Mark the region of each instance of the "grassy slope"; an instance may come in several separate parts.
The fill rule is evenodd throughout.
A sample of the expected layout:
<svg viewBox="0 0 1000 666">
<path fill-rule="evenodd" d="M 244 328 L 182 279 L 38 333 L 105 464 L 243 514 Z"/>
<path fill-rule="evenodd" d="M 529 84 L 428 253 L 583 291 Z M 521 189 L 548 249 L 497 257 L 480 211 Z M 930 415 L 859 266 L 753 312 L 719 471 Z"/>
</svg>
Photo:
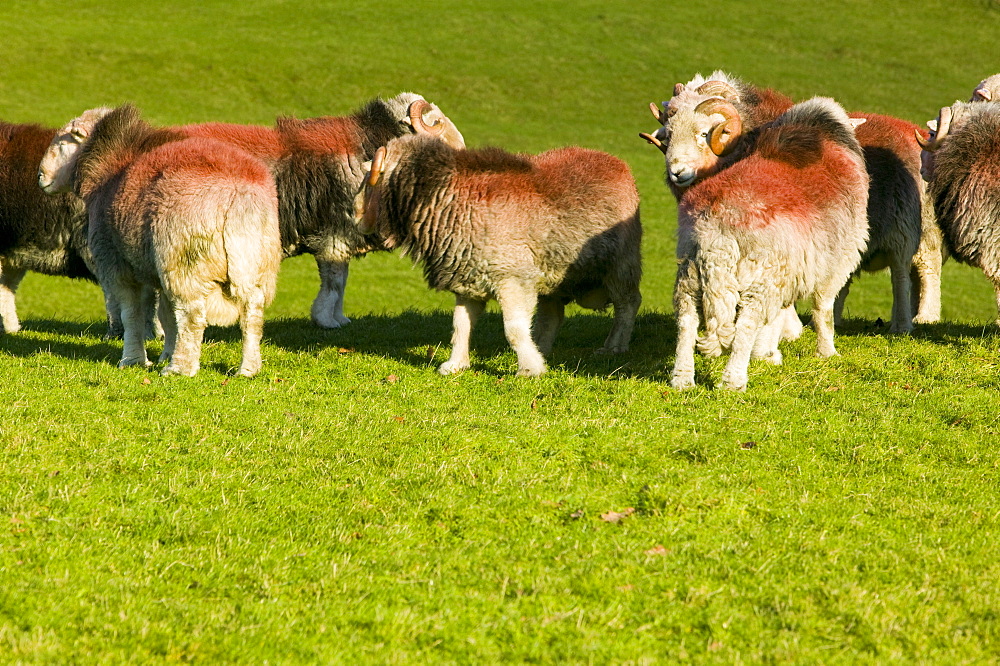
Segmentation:
<svg viewBox="0 0 1000 666">
<path fill-rule="evenodd" d="M 517 382 L 496 314 L 485 318 L 475 336 L 477 372 L 443 380 L 431 369 L 447 355 L 450 297 L 428 291 L 407 260 L 385 254 L 354 266 L 347 307 L 356 322 L 342 331 L 318 331 L 304 318 L 317 284 L 309 258 L 286 261 L 268 323 L 264 374 L 254 381 L 226 381 L 221 372 L 238 364 L 238 337 L 233 330 L 212 330 L 201 375 L 186 382 L 111 367 L 121 347 L 101 341 L 100 298 L 95 286 L 32 275 L 22 287 L 19 306 L 27 331 L 0 341 L 0 519 L 11 524 L 0 535 L 0 655 L 31 661 L 209 658 L 247 661 L 626 660 L 811 661 L 989 659 L 998 646 L 995 540 L 997 533 L 997 355 L 990 290 L 978 272 L 950 263 L 945 275 L 944 324 L 921 328 L 912 340 L 886 337 L 873 321 L 890 311 L 886 276 L 867 276 L 853 289 L 838 359 L 815 360 L 812 334 L 790 346 L 783 369 L 753 365 L 748 395 L 664 390 L 674 342 L 670 309 L 675 208 L 662 184 L 662 161 L 634 133 L 651 128 L 646 104 L 664 98 L 674 82 L 720 66 L 798 97 L 834 95 L 848 107 L 890 113 L 921 123 L 995 69 L 992 29 L 999 13 L 987 2 L 770 3 L 766 12 L 735 2 L 683 3 L 661 9 L 624 3 L 443 3 L 420 15 L 408 5 L 182 2 L 126 8 L 100 2 L 8 2 L 1 17 L 4 119 L 60 124 L 86 107 L 132 99 L 156 122 L 268 122 L 279 112 L 302 116 L 348 112 L 370 96 L 413 88 L 441 104 L 473 144 L 532 151 L 572 143 L 608 150 L 631 162 L 644 199 L 645 306 L 631 353 L 622 360 L 589 357 L 609 324 L 607 317 L 580 313 L 568 320 L 546 378 Z M 720 360 L 699 360 L 702 380 L 719 374 Z M 617 525 L 600 520 L 601 513 L 637 509 Z"/>
</svg>

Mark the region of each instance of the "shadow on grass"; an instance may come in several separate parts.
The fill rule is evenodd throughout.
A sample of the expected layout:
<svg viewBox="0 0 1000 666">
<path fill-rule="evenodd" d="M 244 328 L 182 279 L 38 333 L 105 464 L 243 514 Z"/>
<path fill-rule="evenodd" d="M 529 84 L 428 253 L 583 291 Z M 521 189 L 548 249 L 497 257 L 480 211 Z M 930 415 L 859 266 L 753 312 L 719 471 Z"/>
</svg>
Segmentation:
<svg viewBox="0 0 1000 666">
<path fill-rule="evenodd" d="M 409 310 L 400 313 L 370 314 L 355 317 L 350 324 L 338 329 L 320 329 L 305 318 L 284 318 L 266 321 L 265 343 L 293 353 L 316 353 L 327 349 L 348 348 L 358 352 L 391 358 L 416 367 L 427 367 L 432 357 L 435 365 L 451 348 L 452 313 Z M 637 318 L 629 353 L 607 356 L 595 354 L 611 328 L 612 318 L 607 314 L 577 312 L 567 316 L 547 361 L 548 365 L 576 375 L 601 378 L 620 377 L 640 378 L 660 382 L 668 380 L 676 342 L 676 323 L 673 314 L 643 313 Z M 0 352 L 27 358 L 41 353 L 114 364 L 121 355 L 121 341 L 104 341 L 105 321 L 71 322 L 43 319 L 25 320 L 21 332 L 0 336 Z M 472 335 L 473 371 L 503 377 L 511 372 L 496 369 L 491 362 L 498 355 L 513 354 L 504 336 L 502 319 L 498 311 L 483 314 Z M 998 335 L 995 323 L 980 325 L 945 322 L 916 326 L 911 337 L 942 345 L 964 347 Z M 880 320 L 846 319 L 837 329 L 837 336 L 850 337 L 889 335 L 888 324 Z M 208 327 L 204 341 L 239 345 L 242 335 L 238 327 Z M 162 343 L 156 341 L 146 346 L 154 360 Z M 211 364 L 212 368 L 225 375 L 234 370 L 222 364 Z"/>
</svg>

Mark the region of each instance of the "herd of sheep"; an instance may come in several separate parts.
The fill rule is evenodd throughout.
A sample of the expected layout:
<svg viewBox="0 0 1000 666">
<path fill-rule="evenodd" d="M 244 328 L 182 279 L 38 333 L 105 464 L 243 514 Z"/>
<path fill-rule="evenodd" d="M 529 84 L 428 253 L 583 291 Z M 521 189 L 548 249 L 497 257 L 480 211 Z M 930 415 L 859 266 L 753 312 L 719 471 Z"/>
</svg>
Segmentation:
<svg viewBox="0 0 1000 666">
<path fill-rule="evenodd" d="M 459 130 L 437 106 L 410 92 L 374 100 L 347 117 L 279 118 L 273 127 L 210 123 L 173 127 L 152 127 L 134 106 L 90 109 L 58 130 L 0 122 L 0 334 L 19 330 L 14 293 L 27 271 L 97 280 L 105 295 L 109 337 L 123 337 L 122 366 L 149 366 L 144 341 L 163 332 L 162 374 L 195 375 L 206 325 L 239 323 L 244 337 L 240 375 L 252 376 L 260 371 L 264 308 L 273 300 L 281 258 L 308 252 L 316 257 L 321 285 L 310 314 L 320 327 L 344 326 L 343 299 L 350 258 L 374 250 L 399 248 L 421 263 L 429 286 L 456 294 L 451 356 L 438 370 L 446 375 L 469 368 L 469 335 L 489 299 L 497 299 L 521 376 L 541 375 L 569 301 L 594 310 L 614 306 L 614 324 L 600 353 L 626 352 L 641 299 L 639 196 L 627 164 L 607 153 L 570 147 L 527 156 L 492 148 L 468 150 Z M 978 84 L 970 102 L 943 107 L 927 131 L 894 117 L 847 112 L 830 98 L 814 98 L 797 104 L 782 94 L 717 72 L 674 87 L 672 99 L 650 107 L 660 128 L 639 135 L 664 153 L 667 184 L 678 202 L 678 270 L 673 298 L 678 330 L 672 385 L 679 389 L 694 386 L 694 354 L 729 355 L 720 386 L 745 390 L 751 357 L 781 364 L 780 342 L 801 335 L 795 301 L 810 298 L 819 355 L 835 355 L 834 334 L 853 275 L 890 268 L 893 297 L 891 330 L 901 334 L 940 318 L 940 268 L 947 254 L 981 268 L 995 285 L 1000 305 L 1000 74 Z"/>
</svg>

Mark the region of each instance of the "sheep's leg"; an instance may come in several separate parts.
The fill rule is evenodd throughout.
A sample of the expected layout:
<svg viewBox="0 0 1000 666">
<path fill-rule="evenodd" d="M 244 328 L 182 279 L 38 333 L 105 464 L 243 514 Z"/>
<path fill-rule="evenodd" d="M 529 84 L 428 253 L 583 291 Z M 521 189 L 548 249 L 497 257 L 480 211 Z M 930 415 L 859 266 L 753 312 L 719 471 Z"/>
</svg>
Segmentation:
<svg viewBox="0 0 1000 666">
<path fill-rule="evenodd" d="M 158 290 L 153 287 L 148 285 L 143 285 L 141 295 L 141 300 L 144 319 L 144 335 L 147 340 L 154 340 L 164 335 L 164 331 L 157 313 Z"/>
<path fill-rule="evenodd" d="M 941 320 L 941 276 L 944 257 L 942 232 L 936 222 L 932 202 L 925 192 L 921 204 L 921 237 L 919 246 L 913 258 L 913 267 L 911 271 L 912 293 L 912 311 L 916 313 L 913 321 L 917 324 L 935 323 Z"/>
<path fill-rule="evenodd" d="M 486 305 L 486 301 L 474 300 L 456 294 L 456 305 L 453 316 L 452 352 L 450 358 L 438 368 L 438 372 L 443 375 L 455 374 L 470 367 L 469 353 L 471 332 L 478 318 L 484 310 Z"/>
<path fill-rule="evenodd" d="M 837 327 L 843 325 L 843 312 L 853 278 L 851 276 L 845 283 L 836 297 L 833 308 L 834 321 Z"/>
<path fill-rule="evenodd" d="M 834 343 L 834 319 L 833 310 L 835 297 L 823 296 L 813 296 L 812 324 L 817 336 L 817 354 L 822 357 L 828 357 L 837 355 Z"/>
<path fill-rule="evenodd" d="M 997 305 L 998 312 L 997 325 L 1000 325 L 1000 278 L 996 278 L 993 283 L 995 292 L 995 298 Z"/>
<path fill-rule="evenodd" d="M 531 337 L 531 318 L 537 302 L 537 294 L 533 289 L 515 281 L 508 281 L 498 286 L 497 297 L 502 313 L 506 338 L 518 357 L 518 369 L 517 376 L 528 377 L 537 377 L 546 371 L 544 359 Z"/>
<path fill-rule="evenodd" d="M 614 316 L 612 328 L 602 347 L 596 353 L 605 354 L 613 354 L 624 353 L 628 351 L 633 329 L 638 311 L 642 300 L 636 284 L 630 288 L 622 289 L 610 284 L 609 291 L 614 309 Z"/>
<path fill-rule="evenodd" d="M 240 317 L 240 322 L 243 339 L 242 360 L 238 374 L 247 377 L 252 377 L 260 371 L 262 365 L 260 345 L 263 334 L 264 310 L 265 297 L 261 290 L 254 290 L 247 301 L 241 304 Z"/>
<path fill-rule="evenodd" d="M 534 339 L 541 353 L 546 356 L 550 354 L 558 332 L 564 319 L 565 307 L 560 298 L 544 297 L 539 297 L 537 310 L 535 318 Z"/>
<path fill-rule="evenodd" d="M 162 375 L 175 375 L 194 376 L 200 368 L 200 360 L 201 348 L 204 332 L 207 325 L 206 303 L 204 298 L 181 303 L 174 300 L 174 310 L 177 329 L 175 349 L 170 362 L 161 372 Z"/>
<path fill-rule="evenodd" d="M 803 325 L 799 317 L 794 304 L 793 304 L 781 311 L 782 326 L 780 340 L 793 341 L 800 338 L 803 330 Z"/>
<path fill-rule="evenodd" d="M 15 293 L 27 270 L 22 268 L 14 268 L 8 265 L 0 264 L 0 333 L 13 333 L 20 330 L 20 325 L 16 310 Z"/>
<path fill-rule="evenodd" d="M 731 390 L 744 391 L 748 383 L 748 369 L 751 356 L 759 337 L 764 334 L 767 327 L 768 313 L 765 309 L 763 301 L 759 298 L 751 298 L 742 306 L 736 320 L 734 337 L 729 359 L 721 378 L 721 387 Z M 776 334 L 779 329 L 772 327 L 771 335 Z M 777 319 L 777 312 L 773 312 L 770 319 Z"/>
<path fill-rule="evenodd" d="M 146 355 L 144 330 L 144 319 L 141 300 L 141 285 L 124 285 L 114 290 L 114 296 L 121 306 L 121 319 L 124 327 L 123 336 L 123 352 L 118 367 L 138 366 L 145 367 L 152 365 Z"/>
<path fill-rule="evenodd" d="M 911 277 L 910 272 L 912 261 L 911 257 L 904 260 L 895 254 L 890 257 L 890 272 L 893 296 L 892 317 L 889 332 L 906 334 L 912 331 L 913 325 L 913 316 L 911 308 Z"/>
<path fill-rule="evenodd" d="M 172 304 L 164 293 L 159 295 L 158 308 L 159 319 L 162 324 L 164 344 L 161 354 L 158 360 L 159 363 L 169 363 L 172 359 L 175 350 L 177 338 L 177 324 L 175 312 Z"/>
<path fill-rule="evenodd" d="M 344 297 L 348 275 L 349 260 L 329 260 L 316 258 L 320 279 L 320 290 L 312 305 L 311 316 L 314 323 L 322 328 L 337 328 L 351 322 L 343 313 Z"/>
<path fill-rule="evenodd" d="M 694 387 L 694 355 L 697 342 L 699 321 L 698 301 L 699 293 L 697 271 L 692 261 L 687 260 L 679 268 L 675 284 L 674 307 L 678 329 L 674 367 L 671 374 L 671 386 L 678 390 Z"/>
<path fill-rule="evenodd" d="M 761 328 L 752 349 L 751 358 L 761 359 L 774 365 L 781 365 L 783 361 L 783 355 L 779 348 L 779 343 L 782 338 L 786 315 L 786 310 L 781 310 L 765 325 Z"/>
</svg>

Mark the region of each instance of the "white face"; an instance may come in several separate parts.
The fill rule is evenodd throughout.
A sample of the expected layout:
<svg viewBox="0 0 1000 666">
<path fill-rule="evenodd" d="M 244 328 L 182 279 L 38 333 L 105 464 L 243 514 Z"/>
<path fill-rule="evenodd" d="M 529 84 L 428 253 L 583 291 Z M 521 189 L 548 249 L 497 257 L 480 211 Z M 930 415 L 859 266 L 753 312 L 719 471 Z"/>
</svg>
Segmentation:
<svg viewBox="0 0 1000 666">
<path fill-rule="evenodd" d="M 53 194 L 71 191 L 73 186 L 73 176 L 81 148 L 85 145 L 95 125 L 113 109 L 101 107 L 86 111 L 59 130 L 45 153 L 39 166 L 38 179 L 39 185 L 46 193 Z"/>
<path fill-rule="evenodd" d="M 720 114 L 705 115 L 690 109 L 680 110 L 669 119 L 665 127 L 668 140 L 668 147 L 665 157 L 668 179 L 678 187 L 688 187 L 701 177 L 710 174 L 718 162 L 718 158 L 711 149 L 709 141 L 710 134 L 714 127 L 726 119 Z"/>
<path fill-rule="evenodd" d="M 46 193 L 53 194 L 72 190 L 72 177 L 80 150 L 86 139 L 86 134 L 75 128 L 70 124 L 59 130 L 44 155 L 39 167 L 38 180 L 40 186 Z"/>
</svg>

